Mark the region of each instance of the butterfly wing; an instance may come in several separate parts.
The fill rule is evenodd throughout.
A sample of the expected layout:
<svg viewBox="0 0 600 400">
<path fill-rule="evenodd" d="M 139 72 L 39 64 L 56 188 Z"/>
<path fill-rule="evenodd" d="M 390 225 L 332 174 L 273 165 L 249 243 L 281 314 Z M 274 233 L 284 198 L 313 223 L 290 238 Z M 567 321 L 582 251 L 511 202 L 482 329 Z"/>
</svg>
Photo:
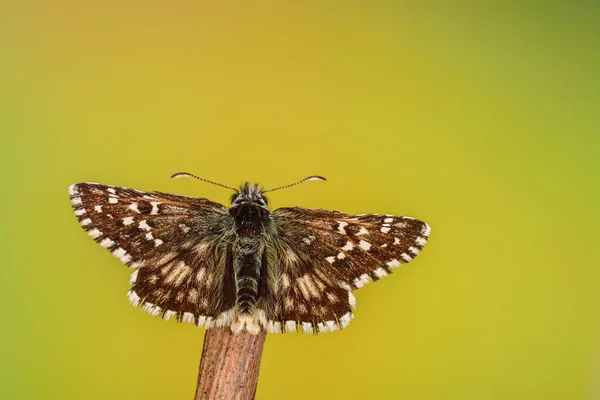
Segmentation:
<svg viewBox="0 0 600 400">
<path fill-rule="evenodd" d="M 235 297 L 231 249 L 227 244 L 232 242 L 233 220 L 224 206 L 205 199 L 181 196 L 158 192 L 144 192 L 133 189 L 90 183 L 77 183 L 69 188 L 72 206 L 80 224 L 94 240 L 134 270 L 130 282 L 133 286 L 128 295 L 131 302 L 154 315 L 207 326 L 223 326 L 232 322 Z"/>
<path fill-rule="evenodd" d="M 394 269 L 416 257 L 428 240 L 430 229 L 425 222 L 408 217 L 375 214 L 351 215 L 333 211 L 295 207 L 275 210 L 272 215 L 280 236 L 277 240 L 278 255 L 274 258 L 280 265 L 279 307 L 267 315 L 268 329 L 274 331 L 295 331 L 301 329 L 308 333 L 331 331 L 346 327 L 353 316 L 351 311 L 356 301 L 351 291 L 390 274 Z"/>
</svg>

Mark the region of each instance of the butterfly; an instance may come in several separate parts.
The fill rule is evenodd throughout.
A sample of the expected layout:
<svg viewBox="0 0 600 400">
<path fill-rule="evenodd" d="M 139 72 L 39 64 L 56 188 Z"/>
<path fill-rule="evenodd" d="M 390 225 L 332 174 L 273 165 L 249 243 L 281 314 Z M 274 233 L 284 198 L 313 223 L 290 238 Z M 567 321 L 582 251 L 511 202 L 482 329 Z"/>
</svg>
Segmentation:
<svg viewBox="0 0 600 400">
<path fill-rule="evenodd" d="M 295 183 L 264 191 L 256 184 L 245 183 L 238 189 L 207 180 L 188 173 L 177 173 L 172 178 L 191 177 L 234 190 L 230 208 L 206 199 L 92 183 L 75 183 L 69 189 L 71 204 L 82 228 L 96 241 L 133 270 L 130 280 L 131 288 L 127 295 L 131 303 L 155 316 L 191 323 L 208 328 L 229 326 L 235 334 L 245 330 L 253 335 L 263 330 L 273 333 L 302 332 L 314 334 L 342 329 L 350 324 L 356 303 L 353 291 L 388 275 L 396 268 L 414 259 L 420 252 L 428 240 L 430 228 L 425 222 L 406 216 L 371 214 L 350 215 L 342 212 L 298 207 L 280 208 L 270 212 L 265 193 L 289 187 L 308 181 L 326 180 L 318 176 L 311 176 Z"/>
</svg>

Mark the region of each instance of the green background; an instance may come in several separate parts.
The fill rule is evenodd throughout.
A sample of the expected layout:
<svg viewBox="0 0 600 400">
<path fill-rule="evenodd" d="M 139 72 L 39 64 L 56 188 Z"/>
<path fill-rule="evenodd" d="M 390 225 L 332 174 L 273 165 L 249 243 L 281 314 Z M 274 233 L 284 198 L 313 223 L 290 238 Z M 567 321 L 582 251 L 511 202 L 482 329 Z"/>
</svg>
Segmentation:
<svg viewBox="0 0 600 400">
<path fill-rule="evenodd" d="M 66 188 L 73 182 L 88 181 L 205 197 L 226 203 L 230 192 L 201 182 L 167 179 L 181 169 L 232 186 L 248 180 L 271 188 L 315 173 L 328 177 L 328 183 L 310 183 L 270 195 L 272 206 L 320 207 L 354 213 L 390 213 L 420 218 L 432 225 L 431 239 L 420 257 L 388 278 L 358 291 L 356 317 L 345 331 L 314 336 L 296 334 L 268 335 L 257 390 L 259 399 L 333 399 L 356 398 L 410 399 L 600 399 L 600 260 L 598 254 L 600 143 L 600 7 L 597 2 L 528 2 L 446 3 L 329 1 L 223 2 L 194 1 L 166 2 L 63 1 L 3 1 L 0 14 L 0 118 L 2 189 L 0 296 L 2 307 L 0 338 L 0 397 L 4 399 L 189 399 L 193 396 L 204 331 L 191 325 L 160 321 L 127 303 L 129 270 L 83 233 L 72 213 Z"/>
</svg>

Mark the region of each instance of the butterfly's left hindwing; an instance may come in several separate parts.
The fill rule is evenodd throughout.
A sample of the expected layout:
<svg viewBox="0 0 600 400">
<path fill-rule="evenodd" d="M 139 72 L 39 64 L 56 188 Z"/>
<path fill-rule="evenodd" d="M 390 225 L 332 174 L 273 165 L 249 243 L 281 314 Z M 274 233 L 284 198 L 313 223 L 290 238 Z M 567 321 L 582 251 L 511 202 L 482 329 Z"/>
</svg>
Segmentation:
<svg viewBox="0 0 600 400">
<path fill-rule="evenodd" d="M 300 330 L 310 333 L 332 331 L 347 326 L 353 316 L 351 310 L 355 302 L 352 291 L 390 274 L 395 268 L 414 259 L 419 253 L 429 237 L 430 229 L 426 223 L 412 218 L 377 214 L 351 215 L 333 211 L 295 207 L 275 210 L 271 215 L 280 235 L 274 243 L 278 253 L 276 259 L 281 269 L 279 307 L 275 312 L 267 313 L 268 329 L 275 332 Z"/>
<path fill-rule="evenodd" d="M 81 225 L 93 239 L 134 270 L 131 277 L 132 288 L 128 294 L 131 303 L 155 315 L 209 326 L 216 325 L 226 325 L 232 322 L 235 296 L 230 246 L 225 245 L 232 242 L 233 222 L 226 208 L 221 205 L 202 198 L 194 198 L 157 192 L 142 192 L 137 190 L 91 183 L 79 183 L 71 186 L 69 190 L 74 211 Z"/>
</svg>

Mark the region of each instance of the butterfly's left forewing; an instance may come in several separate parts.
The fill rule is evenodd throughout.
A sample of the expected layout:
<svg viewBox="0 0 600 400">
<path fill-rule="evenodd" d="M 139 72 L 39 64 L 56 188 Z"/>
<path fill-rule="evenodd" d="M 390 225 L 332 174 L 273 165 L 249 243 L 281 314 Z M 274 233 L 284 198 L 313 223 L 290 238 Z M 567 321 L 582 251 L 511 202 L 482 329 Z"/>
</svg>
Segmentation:
<svg viewBox="0 0 600 400">
<path fill-rule="evenodd" d="M 390 274 L 395 268 L 414 259 L 419 253 L 427 241 L 431 229 L 425 222 L 408 217 L 375 214 L 351 215 L 333 211 L 295 207 L 278 209 L 273 212 L 273 220 L 278 228 L 279 235 L 273 246 L 278 251 L 277 260 L 280 269 L 279 308 L 267 315 L 268 329 L 275 332 L 302 330 L 309 333 L 330 331 L 346 327 L 353 316 L 351 310 L 355 302 L 352 291 Z"/>
<path fill-rule="evenodd" d="M 74 211 L 81 225 L 93 239 L 134 270 L 130 282 L 133 286 L 128 295 L 131 302 L 154 315 L 210 326 L 214 324 L 225 325 L 232 321 L 235 292 L 230 247 L 233 221 L 224 206 L 205 199 L 181 196 L 158 192 L 143 192 L 133 189 L 90 183 L 79 183 L 71 186 L 69 190 Z"/>
</svg>

